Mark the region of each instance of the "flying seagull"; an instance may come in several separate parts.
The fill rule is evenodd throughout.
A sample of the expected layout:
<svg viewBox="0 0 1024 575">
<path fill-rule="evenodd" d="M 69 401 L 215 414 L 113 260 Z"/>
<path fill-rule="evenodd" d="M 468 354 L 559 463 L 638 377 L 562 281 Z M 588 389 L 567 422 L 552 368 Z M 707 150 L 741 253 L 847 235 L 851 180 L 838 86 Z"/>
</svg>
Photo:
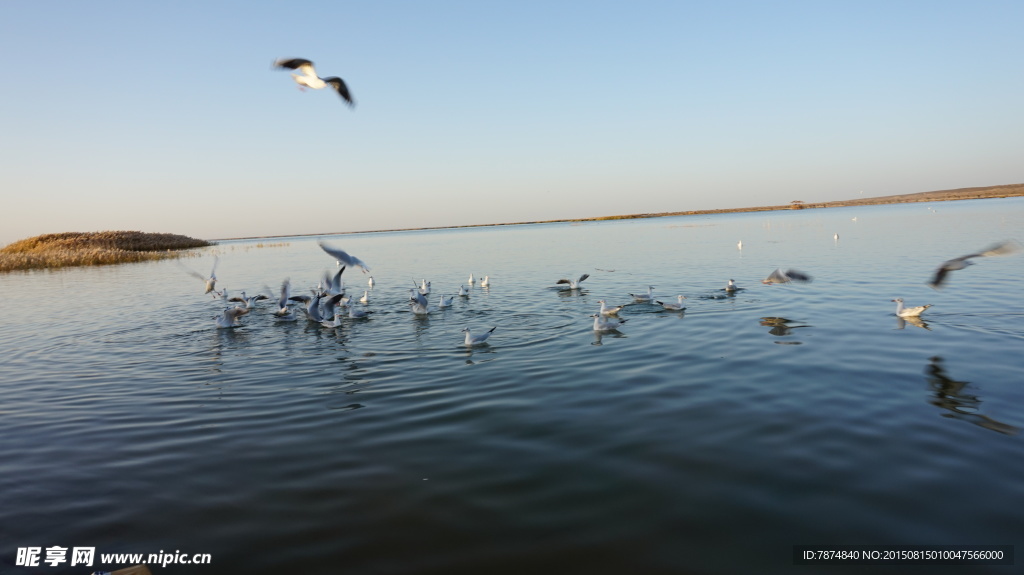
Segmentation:
<svg viewBox="0 0 1024 575">
<path fill-rule="evenodd" d="M 936 271 L 932 279 L 928 285 L 936 289 L 940 287 L 945 280 L 949 272 L 963 269 L 973 264 L 970 259 L 978 257 L 983 257 L 1007 255 L 1020 250 L 1021 248 L 1020 244 L 1012 240 L 1009 240 L 992 245 L 982 252 L 967 255 L 944 262 Z"/>
<path fill-rule="evenodd" d="M 327 245 L 322 241 L 318 242 L 318 244 L 324 251 L 341 262 L 346 266 L 361 268 L 362 272 L 366 273 L 370 271 L 370 269 L 363 261 L 356 257 L 350 255 L 344 251 Z"/>
<path fill-rule="evenodd" d="M 301 75 L 292 73 L 291 75 L 300 88 L 307 87 L 316 90 L 331 86 L 349 106 L 354 106 L 354 101 L 344 81 L 339 77 L 319 78 L 311 60 L 299 58 L 277 60 L 273 65 L 276 68 L 285 68 L 300 71 Z"/>
<path fill-rule="evenodd" d="M 785 271 L 781 270 L 781 268 L 778 268 L 762 281 L 763 284 L 781 284 L 788 283 L 792 281 L 807 282 L 813 281 L 812 280 L 811 276 L 794 269 L 789 269 Z"/>
<path fill-rule="evenodd" d="M 573 280 L 564 278 L 557 281 L 555 285 L 562 284 L 567 284 L 570 286 L 570 290 L 575 290 L 580 289 L 580 284 L 590 276 L 585 273 L 580 276 L 578 280 Z"/>
</svg>

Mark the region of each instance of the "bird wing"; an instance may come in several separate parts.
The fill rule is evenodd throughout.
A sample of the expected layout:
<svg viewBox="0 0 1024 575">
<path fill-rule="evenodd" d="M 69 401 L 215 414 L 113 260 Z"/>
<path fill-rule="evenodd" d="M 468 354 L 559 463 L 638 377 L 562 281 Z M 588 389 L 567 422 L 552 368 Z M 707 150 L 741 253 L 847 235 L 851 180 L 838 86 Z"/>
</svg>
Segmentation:
<svg viewBox="0 0 1024 575">
<path fill-rule="evenodd" d="M 982 252 L 973 256 L 966 256 L 969 257 L 973 257 L 982 256 L 986 257 L 991 256 L 998 256 L 1007 255 L 1018 251 L 1022 248 L 1017 242 L 1010 240 L 992 245 Z"/>
<path fill-rule="evenodd" d="M 570 284 L 572 283 L 571 280 L 563 278 L 564 279 L 560 279 L 556 282 L 556 286 L 558 284 Z"/>
<path fill-rule="evenodd" d="M 326 245 L 323 241 L 317 243 L 324 251 L 343 263 L 347 266 L 357 266 L 361 268 L 365 274 L 371 269 L 360 259 L 350 255 L 346 251 Z"/>
<path fill-rule="evenodd" d="M 224 317 L 229 320 L 233 320 L 238 317 L 249 313 L 248 309 L 241 307 L 233 307 L 225 310 L 224 313 Z"/>
<path fill-rule="evenodd" d="M 310 60 L 301 58 L 291 58 L 289 59 L 279 59 L 274 63 L 274 67 L 293 69 L 300 69 L 305 66 L 310 70 L 313 70 L 312 66 L 313 64 Z M 305 73 L 307 70 L 301 70 Z"/>
<path fill-rule="evenodd" d="M 940 288 L 945 279 L 949 272 L 949 270 L 946 265 L 942 265 L 936 270 L 935 274 L 929 284 L 932 288 L 936 289 Z"/>
<path fill-rule="evenodd" d="M 790 270 L 786 270 L 785 274 L 788 278 L 792 280 L 804 282 L 808 282 L 812 281 L 812 277 L 805 273 L 792 269 L 788 269 Z"/>
<path fill-rule="evenodd" d="M 582 282 L 591 276 L 588 275 L 590 274 L 585 274 L 581 275 L 578 281 L 578 283 Z"/>
<path fill-rule="evenodd" d="M 331 77 L 323 79 L 325 83 L 331 85 L 345 102 L 354 107 L 355 103 L 347 86 L 340 77 Z"/>
<path fill-rule="evenodd" d="M 290 280 L 291 279 L 287 278 L 282 281 L 280 296 L 278 304 L 280 309 L 284 309 L 287 305 L 290 298 Z"/>
</svg>

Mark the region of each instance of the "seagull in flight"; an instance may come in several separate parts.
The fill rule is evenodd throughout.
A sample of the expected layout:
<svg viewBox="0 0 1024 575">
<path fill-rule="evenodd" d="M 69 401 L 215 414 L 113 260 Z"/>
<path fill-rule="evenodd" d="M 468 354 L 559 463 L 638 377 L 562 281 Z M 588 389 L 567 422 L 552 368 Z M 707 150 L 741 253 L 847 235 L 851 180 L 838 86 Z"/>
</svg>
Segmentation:
<svg viewBox="0 0 1024 575">
<path fill-rule="evenodd" d="M 219 260 L 219 258 L 215 256 L 213 265 L 209 277 L 207 278 L 195 271 L 186 267 L 179 263 L 180 266 L 191 275 L 205 282 L 205 289 L 204 293 L 208 294 L 212 292 L 216 294 L 212 297 L 216 297 L 220 295 L 218 292 L 215 292 L 215 286 L 217 279 L 215 275 L 215 271 Z"/>
<path fill-rule="evenodd" d="M 331 86 L 350 107 L 354 107 L 354 101 L 346 84 L 340 77 L 319 78 L 311 60 L 300 58 L 291 59 L 279 59 L 272 65 L 276 68 L 298 70 L 301 74 L 291 74 L 294 80 L 302 91 L 306 87 L 316 90 Z"/>
<path fill-rule="evenodd" d="M 969 259 L 980 257 L 998 256 L 1011 254 L 1021 249 L 1020 244 L 1012 240 L 1008 240 L 990 246 L 985 250 L 981 252 L 967 255 L 944 262 L 936 271 L 932 279 L 928 285 L 935 289 L 939 289 L 946 279 L 949 272 L 963 269 L 973 264 Z"/>
<path fill-rule="evenodd" d="M 580 284 L 585 280 L 591 276 L 585 273 L 580 276 L 578 280 L 564 279 L 566 278 L 560 279 L 556 282 L 556 285 L 561 284 L 568 284 L 571 291 L 580 289 Z"/>
<path fill-rule="evenodd" d="M 766 279 L 762 280 L 762 284 L 781 284 L 788 283 L 793 281 L 806 282 L 812 281 L 812 277 L 804 273 L 794 269 L 789 269 L 785 271 L 781 270 L 781 268 L 776 268 Z"/>
<path fill-rule="evenodd" d="M 340 249 L 329 246 L 322 241 L 319 241 L 318 244 L 324 251 L 341 262 L 346 266 L 359 267 L 363 273 L 367 273 L 371 270 L 363 261 L 356 257 L 350 255 L 346 252 Z"/>
</svg>

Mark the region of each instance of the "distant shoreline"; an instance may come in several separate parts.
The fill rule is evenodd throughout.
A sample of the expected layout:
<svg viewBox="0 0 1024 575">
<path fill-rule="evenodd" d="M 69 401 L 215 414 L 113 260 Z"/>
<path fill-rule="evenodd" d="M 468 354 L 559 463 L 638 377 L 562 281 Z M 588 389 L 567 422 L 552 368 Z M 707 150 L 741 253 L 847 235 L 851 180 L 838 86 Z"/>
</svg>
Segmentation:
<svg viewBox="0 0 1024 575">
<path fill-rule="evenodd" d="M 885 196 L 826 202 L 807 202 L 795 201 L 785 205 L 778 205 L 740 208 L 633 214 L 598 217 L 518 222 L 443 226 L 338 232 L 222 238 L 214 239 L 209 241 L 222 241 L 295 237 L 309 237 L 415 231 L 511 226 L 538 224 L 588 222 L 681 216 L 773 211 L 801 209 L 812 209 L 905 203 L 983 199 L 1024 196 L 1024 183 L 993 186 L 965 188 Z"/>
</svg>

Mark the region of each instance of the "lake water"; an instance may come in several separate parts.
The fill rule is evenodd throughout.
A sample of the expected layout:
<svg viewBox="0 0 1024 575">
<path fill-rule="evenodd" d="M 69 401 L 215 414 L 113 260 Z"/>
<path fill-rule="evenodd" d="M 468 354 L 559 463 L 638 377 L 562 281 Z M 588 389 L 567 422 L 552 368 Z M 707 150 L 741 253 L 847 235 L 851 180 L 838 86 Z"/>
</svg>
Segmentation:
<svg viewBox="0 0 1024 575">
<path fill-rule="evenodd" d="M 0 337 L 0 573 L 84 573 L 119 566 L 99 564 L 100 553 L 210 553 L 211 564 L 156 567 L 154 573 L 937 573 L 1013 573 L 1020 567 L 889 567 L 793 566 L 793 546 L 835 544 L 1020 545 L 1024 540 L 1024 299 L 1024 254 L 979 259 L 937 292 L 924 285 L 938 264 L 1008 238 L 1024 239 L 1024 198 L 958 202 L 340 236 L 325 238 L 373 267 L 372 317 L 329 330 L 311 322 L 275 323 L 265 302 L 233 329 L 215 329 L 214 318 L 225 306 L 202 292 L 202 284 L 173 261 L 0 275 L 4 306 Z M 218 287 L 255 293 L 290 276 L 296 292 L 308 290 L 335 262 L 310 238 L 223 242 L 181 262 L 205 275 L 219 253 Z M 687 295 L 685 314 L 637 304 L 620 313 L 628 322 L 617 332 L 595 335 L 590 316 L 602 300 L 622 305 L 650 284 L 663 302 Z M 493 283 L 422 319 L 406 304 L 413 281 L 430 280 L 435 293 L 454 293 L 471 272 Z M 95 566 L 17 566 L 17 549 L 31 547 L 95 547 Z M 777 267 L 793 267 L 815 276 L 810 284 L 760 285 Z M 933 304 L 920 325 L 895 318 L 895 296 L 912 305 Z M 487 345 L 466 349 L 461 329 L 497 328 Z M 556 289 L 555 280 L 590 273 L 580 293 Z M 347 270 L 348 293 L 363 294 L 367 276 Z M 729 298 L 722 290 L 730 277 L 744 290 Z"/>
</svg>

